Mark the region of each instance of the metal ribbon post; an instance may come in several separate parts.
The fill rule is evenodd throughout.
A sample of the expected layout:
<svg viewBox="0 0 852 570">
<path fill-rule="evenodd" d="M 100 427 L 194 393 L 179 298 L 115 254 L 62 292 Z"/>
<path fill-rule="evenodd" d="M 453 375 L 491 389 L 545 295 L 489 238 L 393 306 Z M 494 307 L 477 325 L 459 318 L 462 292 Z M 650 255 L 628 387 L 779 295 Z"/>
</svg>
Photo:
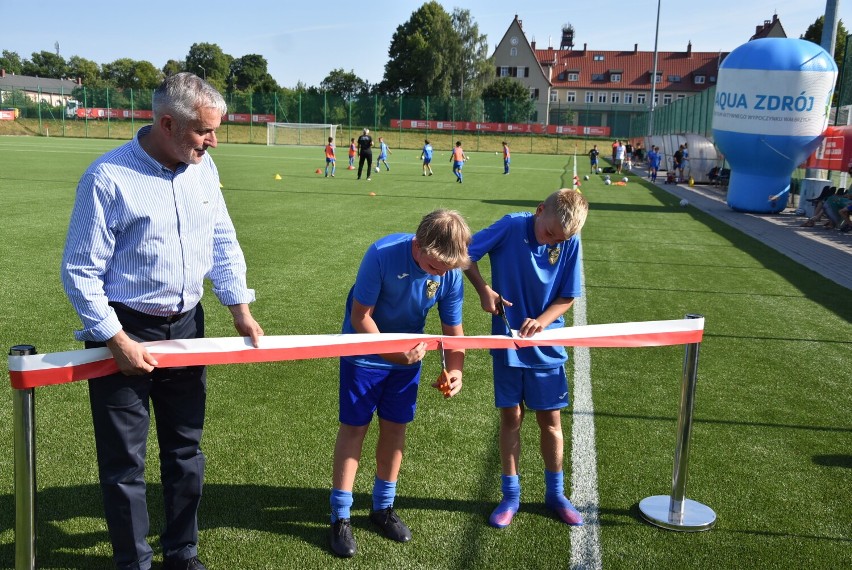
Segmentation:
<svg viewBox="0 0 852 570">
<path fill-rule="evenodd" d="M 671 496 L 659 495 L 645 498 L 639 504 L 640 513 L 650 523 L 670 530 L 685 531 L 698 531 L 709 530 L 716 523 L 716 514 L 711 508 L 685 497 L 690 439 L 691 434 L 700 343 L 692 343 L 686 345 L 683 370 L 680 408 L 678 418 L 676 448 L 675 448 Z M 688 314 L 687 319 L 702 318 L 702 315 Z"/>
<path fill-rule="evenodd" d="M 35 534 L 36 526 L 35 423 L 34 388 L 13 390 L 14 458 L 14 489 L 16 516 L 15 525 L 15 570 L 35 570 L 36 566 Z M 33 345 L 15 345 L 10 350 L 9 355 L 19 356 L 37 354 Z"/>
</svg>

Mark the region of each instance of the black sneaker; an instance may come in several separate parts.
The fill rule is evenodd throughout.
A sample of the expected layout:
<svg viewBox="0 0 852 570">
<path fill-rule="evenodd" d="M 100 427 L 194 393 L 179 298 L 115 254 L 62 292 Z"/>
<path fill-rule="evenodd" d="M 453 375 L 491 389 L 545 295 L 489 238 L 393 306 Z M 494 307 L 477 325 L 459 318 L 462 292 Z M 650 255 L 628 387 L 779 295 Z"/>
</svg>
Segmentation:
<svg viewBox="0 0 852 570">
<path fill-rule="evenodd" d="M 164 559 L 163 570 L 206 570 L 206 568 L 200 561 L 197 556 L 187 559 L 180 559 L 168 558 Z"/>
<path fill-rule="evenodd" d="M 357 551 L 357 545 L 351 529 L 350 519 L 339 519 L 331 525 L 331 548 L 334 554 L 340 557 L 347 558 L 353 557 Z"/>
<path fill-rule="evenodd" d="M 370 516 L 370 520 L 375 524 L 381 528 L 385 536 L 390 539 L 399 542 L 407 542 L 411 540 L 412 536 L 410 530 L 394 511 L 393 507 L 389 507 L 378 511 L 371 511 Z"/>
</svg>

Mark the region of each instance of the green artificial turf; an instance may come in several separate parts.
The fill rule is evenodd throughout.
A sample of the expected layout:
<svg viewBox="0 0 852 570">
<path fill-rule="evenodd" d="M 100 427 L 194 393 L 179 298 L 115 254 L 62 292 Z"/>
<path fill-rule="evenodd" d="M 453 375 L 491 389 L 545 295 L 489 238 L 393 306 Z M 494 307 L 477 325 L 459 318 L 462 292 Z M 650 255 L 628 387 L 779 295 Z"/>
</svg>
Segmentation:
<svg viewBox="0 0 852 570">
<path fill-rule="evenodd" d="M 679 533 L 655 528 L 640 519 L 638 501 L 670 491 L 684 348 L 591 349 L 591 384 L 594 397 L 601 553 L 603 568 L 839 568 L 852 566 L 852 395 L 849 365 L 852 312 L 848 291 L 757 242 L 632 176 L 626 186 L 604 186 L 599 175 L 581 185 L 592 206 L 583 236 L 588 324 L 673 319 L 695 312 L 707 318 L 701 347 L 687 495 L 715 510 L 719 521 L 708 533 Z M 328 500 L 337 416 L 337 361 L 330 359 L 212 367 L 209 374 L 208 412 L 203 447 L 209 461 L 200 515 L 200 555 L 210 570 L 270 568 L 567 568 L 571 563 L 571 530 L 551 517 L 543 506 L 543 477 L 535 421 L 524 422 L 521 467 L 524 505 L 510 528 L 498 531 L 487 526 L 487 517 L 499 497 L 499 462 L 488 353 L 468 351 L 463 392 L 448 402 L 423 382 L 416 421 L 411 424 L 395 506 L 414 532 L 413 542 L 402 546 L 382 538 L 367 520 L 374 469 L 375 430 L 369 433 L 356 483 L 353 524 L 360 551 L 352 561 L 337 560 L 328 550 Z M 549 192 L 571 183 L 572 157 L 513 154 L 511 175 L 502 176 L 502 156 L 471 152 L 463 184 L 454 183 L 447 149 L 437 148 L 431 177 L 422 177 L 417 150 L 395 150 L 390 170 L 356 182 L 343 153 L 334 180 L 314 173 L 324 166 L 322 149 L 224 145 L 213 151 L 230 211 L 247 258 L 249 283 L 258 293 L 252 310 L 268 335 L 339 333 L 345 298 L 367 244 L 390 232 L 413 232 L 423 214 L 437 207 L 457 208 L 475 231 L 508 212 L 533 209 Z M 58 270 L 76 183 L 88 163 L 120 141 L 0 137 L 0 249 L 3 261 L 1 345 L 34 344 L 41 353 L 81 348 L 71 334 L 80 324 L 62 292 Z M 37 388 L 38 563 L 41 568 L 111 568 L 111 551 L 102 512 L 85 382 Z M 6 383 L 0 415 L 0 567 L 14 566 L 14 516 L 11 391 Z M 162 522 L 157 446 L 152 432 L 148 465 L 151 542 L 159 561 L 158 533 Z M 208 337 L 235 335 L 229 314 L 207 293 Z M 467 334 L 487 334 L 490 322 L 468 286 L 464 311 Z M 571 408 L 563 414 L 567 473 L 571 473 Z M 438 375 L 438 355 L 428 354 L 423 379 Z M 439 331 L 436 315 L 430 316 L 426 332 Z M 579 157 L 581 178 L 588 159 Z"/>
</svg>

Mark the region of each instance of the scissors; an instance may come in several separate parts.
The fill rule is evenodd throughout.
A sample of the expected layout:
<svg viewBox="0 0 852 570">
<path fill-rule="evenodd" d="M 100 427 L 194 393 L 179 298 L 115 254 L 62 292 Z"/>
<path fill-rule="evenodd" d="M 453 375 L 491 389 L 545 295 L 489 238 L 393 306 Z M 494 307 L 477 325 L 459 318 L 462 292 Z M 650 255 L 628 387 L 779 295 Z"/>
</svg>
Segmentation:
<svg viewBox="0 0 852 570">
<path fill-rule="evenodd" d="M 442 370 L 436 383 L 438 388 L 446 398 L 451 392 L 450 379 L 447 369 L 444 346 L 443 345 L 443 341 L 438 341 L 438 349 L 441 355 Z"/>
<path fill-rule="evenodd" d="M 496 307 L 498 314 L 502 317 L 503 321 L 506 326 L 507 330 L 507 335 L 512 338 L 516 337 L 515 336 L 507 318 L 505 309 L 504 300 L 500 294 L 496 303 Z"/>
</svg>

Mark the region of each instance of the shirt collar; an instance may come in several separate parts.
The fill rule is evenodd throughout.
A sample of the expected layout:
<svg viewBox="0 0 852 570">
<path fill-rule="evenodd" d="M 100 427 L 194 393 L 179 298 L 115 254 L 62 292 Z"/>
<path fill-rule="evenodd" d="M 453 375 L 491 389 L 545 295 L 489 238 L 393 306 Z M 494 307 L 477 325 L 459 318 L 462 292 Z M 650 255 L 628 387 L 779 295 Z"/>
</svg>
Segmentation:
<svg viewBox="0 0 852 570">
<path fill-rule="evenodd" d="M 152 172 L 161 173 L 166 172 L 173 176 L 185 170 L 188 165 L 184 163 L 179 163 L 177 169 L 173 172 L 148 154 L 138 140 L 143 136 L 150 135 L 152 125 L 146 125 L 139 129 L 131 142 L 132 151 L 135 157 L 143 164 L 150 168 Z"/>
</svg>

